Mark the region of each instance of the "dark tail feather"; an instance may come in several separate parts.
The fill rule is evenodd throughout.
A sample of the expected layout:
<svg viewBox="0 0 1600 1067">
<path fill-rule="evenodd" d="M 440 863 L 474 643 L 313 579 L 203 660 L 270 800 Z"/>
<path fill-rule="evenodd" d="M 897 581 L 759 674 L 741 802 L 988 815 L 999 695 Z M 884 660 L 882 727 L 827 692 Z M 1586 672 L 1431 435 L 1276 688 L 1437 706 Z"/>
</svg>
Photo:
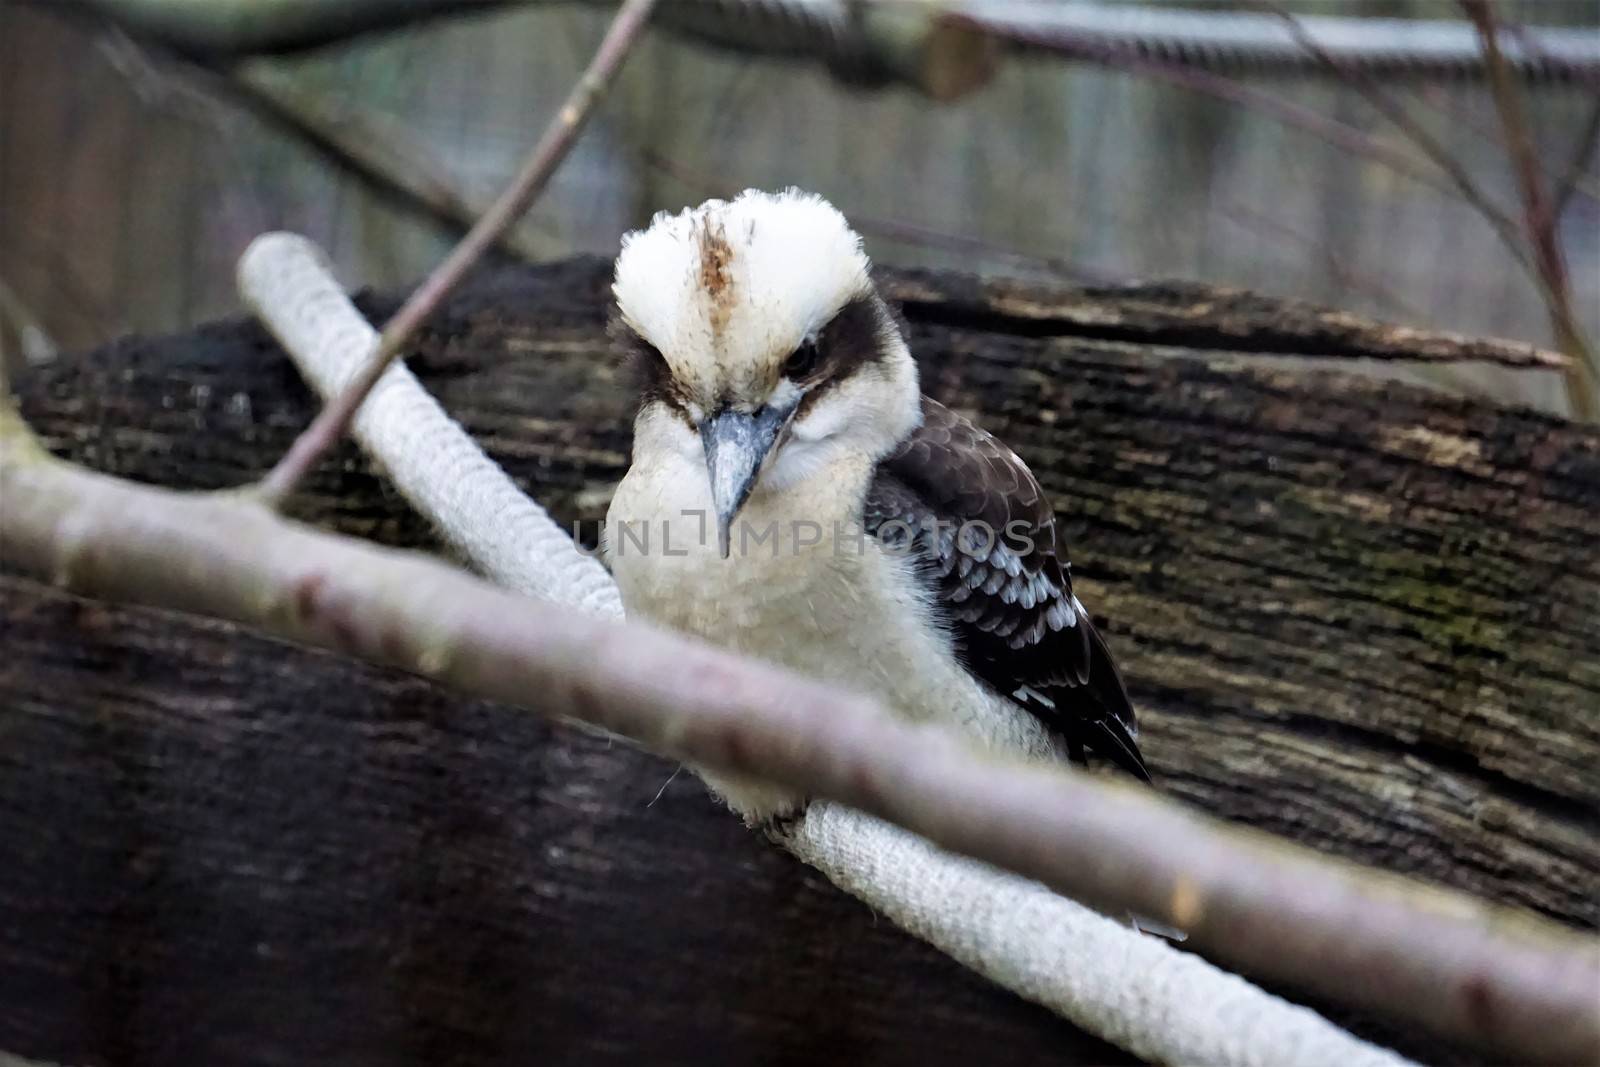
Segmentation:
<svg viewBox="0 0 1600 1067">
<path fill-rule="evenodd" d="M 1151 781 L 1136 742 L 1120 719 L 1113 715 L 1085 721 L 1083 743 L 1090 749 L 1146 783 Z"/>
<path fill-rule="evenodd" d="M 1135 713 L 1118 671 L 1108 649 L 1098 631 L 1084 619 L 1090 650 L 1088 690 L 1100 707 L 1102 714 L 1083 723 L 1083 744 L 1146 783 L 1151 780 L 1137 745 L 1137 726 Z"/>
</svg>

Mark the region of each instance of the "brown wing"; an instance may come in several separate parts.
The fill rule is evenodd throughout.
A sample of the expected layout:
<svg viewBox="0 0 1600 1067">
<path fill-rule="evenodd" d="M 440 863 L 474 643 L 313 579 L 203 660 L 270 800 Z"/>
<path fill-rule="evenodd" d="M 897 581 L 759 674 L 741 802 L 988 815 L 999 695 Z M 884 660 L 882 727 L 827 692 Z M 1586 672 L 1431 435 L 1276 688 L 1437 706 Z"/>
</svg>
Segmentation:
<svg viewBox="0 0 1600 1067">
<path fill-rule="evenodd" d="M 937 402 L 923 398 L 924 424 L 879 468 L 865 506 L 864 526 L 887 544 L 910 549 L 921 562 L 971 671 L 999 692 L 1006 694 L 1064 737 L 1075 757 L 1086 747 L 1141 778 L 1149 779 L 1137 747 L 1135 714 L 1107 648 L 1071 589 L 1070 566 L 1057 539 L 1054 512 L 1026 464 L 1002 442 Z"/>
</svg>

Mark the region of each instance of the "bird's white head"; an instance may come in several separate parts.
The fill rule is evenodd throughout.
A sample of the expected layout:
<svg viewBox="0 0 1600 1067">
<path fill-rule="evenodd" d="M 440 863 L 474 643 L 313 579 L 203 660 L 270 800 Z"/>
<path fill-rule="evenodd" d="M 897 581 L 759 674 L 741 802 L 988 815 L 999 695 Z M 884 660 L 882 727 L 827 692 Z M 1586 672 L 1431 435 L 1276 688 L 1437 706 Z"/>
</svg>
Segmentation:
<svg viewBox="0 0 1600 1067">
<path fill-rule="evenodd" d="M 894 317 L 873 287 L 859 238 L 838 211 L 819 196 L 789 190 L 777 194 L 749 190 L 731 201 L 713 200 L 675 215 L 659 214 L 648 228 L 625 236 L 613 284 L 618 313 L 615 331 L 641 371 L 642 401 L 636 428 L 636 448 L 672 448 L 705 461 L 725 556 L 727 528 L 753 491 L 781 491 L 823 470 L 831 459 L 851 452 L 873 462 L 885 456 L 917 426 L 921 411 L 916 369 Z"/>
</svg>

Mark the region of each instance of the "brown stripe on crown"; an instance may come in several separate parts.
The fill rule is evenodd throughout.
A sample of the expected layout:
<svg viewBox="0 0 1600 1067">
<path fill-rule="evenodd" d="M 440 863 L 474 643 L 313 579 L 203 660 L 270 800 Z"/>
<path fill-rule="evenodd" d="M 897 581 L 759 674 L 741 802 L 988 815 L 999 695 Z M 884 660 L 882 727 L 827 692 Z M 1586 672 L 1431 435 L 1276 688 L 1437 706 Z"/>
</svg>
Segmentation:
<svg viewBox="0 0 1600 1067">
<path fill-rule="evenodd" d="M 702 222 L 696 234 L 699 251 L 699 285 L 710 302 L 709 315 L 713 335 L 721 335 L 731 314 L 734 297 L 730 266 L 733 258 L 733 249 L 727 240 L 724 225 L 719 218 L 715 222 L 709 216 Z"/>
</svg>

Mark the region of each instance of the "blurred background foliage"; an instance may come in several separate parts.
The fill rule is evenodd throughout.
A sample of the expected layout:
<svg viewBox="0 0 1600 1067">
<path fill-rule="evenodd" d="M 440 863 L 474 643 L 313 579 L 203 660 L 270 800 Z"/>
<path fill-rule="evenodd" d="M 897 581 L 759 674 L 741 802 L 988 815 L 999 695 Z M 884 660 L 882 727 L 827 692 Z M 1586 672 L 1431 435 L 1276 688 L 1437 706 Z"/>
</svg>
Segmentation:
<svg viewBox="0 0 1600 1067">
<path fill-rule="evenodd" d="M 1306 299 L 1405 324 L 1552 344 L 1550 322 L 1537 290 L 1479 214 L 1459 198 L 1263 113 L 1129 70 L 1029 56 L 1009 57 L 987 87 L 944 104 L 902 87 L 867 90 L 837 82 L 820 64 L 732 54 L 653 32 L 630 59 L 610 98 L 522 227 L 518 247 L 536 257 L 615 253 L 619 236 L 658 212 L 749 187 L 801 186 L 824 194 L 858 223 L 880 262 L 1095 283 L 1176 277 Z M 238 310 L 231 268 L 249 239 L 266 229 L 295 229 L 326 247 L 347 284 L 392 287 L 416 280 L 443 254 L 457 233 L 342 168 L 209 78 L 100 24 L 39 4 L 0 0 L 0 340 L 9 354 L 81 350 L 129 332 L 173 332 Z M 408 143 L 441 178 L 484 200 L 504 182 L 575 80 L 610 17 L 602 8 L 557 5 L 507 8 L 431 22 L 271 62 L 273 78 L 329 108 L 368 143 Z M 1482 80 L 1397 78 L 1385 84 L 1513 216 L 1519 215 L 1517 190 L 1492 99 Z M 1579 319 L 1591 338 L 1600 335 L 1600 188 L 1592 158 L 1559 220 Z M 1591 138 L 1598 98 L 1593 86 L 1543 82 L 1526 88 L 1538 156 L 1550 174 L 1562 171 Z M 1352 86 L 1332 76 L 1243 73 L 1228 78 L 1360 129 L 1422 159 Z M 1383 370 L 1457 391 L 1564 412 L 1568 404 L 1557 374 L 1484 367 Z M 1496 6 L 1506 24 L 1600 26 L 1600 5 L 1584 0 L 1525 0 Z M 1450 0 L 1288 4 L 1297 13 L 1462 19 Z"/>
</svg>

